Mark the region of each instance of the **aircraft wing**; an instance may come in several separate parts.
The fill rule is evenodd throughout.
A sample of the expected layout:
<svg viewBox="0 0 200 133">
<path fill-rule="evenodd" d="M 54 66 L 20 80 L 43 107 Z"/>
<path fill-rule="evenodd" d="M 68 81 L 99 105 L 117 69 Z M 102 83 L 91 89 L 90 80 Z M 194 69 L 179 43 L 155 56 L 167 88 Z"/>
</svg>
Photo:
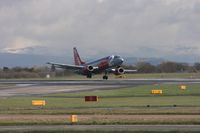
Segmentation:
<svg viewBox="0 0 200 133">
<path fill-rule="evenodd" d="M 132 70 L 124 69 L 124 73 L 136 73 L 138 71 L 136 70 Z"/>
<path fill-rule="evenodd" d="M 64 64 L 49 62 L 47 62 L 47 64 L 52 65 L 55 67 L 60 68 L 72 70 L 80 70 L 84 68 L 85 66 L 72 65 L 68 64 Z"/>
<path fill-rule="evenodd" d="M 135 73 L 138 71 L 136 70 L 132 70 L 120 68 L 116 69 L 108 69 L 106 70 L 110 73 L 121 74 L 125 74 L 123 73 L 128 74 Z"/>
<path fill-rule="evenodd" d="M 83 66 L 77 65 L 63 64 L 51 62 L 47 62 L 47 64 L 52 65 L 54 67 L 65 69 L 72 70 L 82 70 L 86 68 L 88 69 L 92 69 L 90 71 L 96 70 L 100 69 L 98 67 L 90 66 Z"/>
</svg>

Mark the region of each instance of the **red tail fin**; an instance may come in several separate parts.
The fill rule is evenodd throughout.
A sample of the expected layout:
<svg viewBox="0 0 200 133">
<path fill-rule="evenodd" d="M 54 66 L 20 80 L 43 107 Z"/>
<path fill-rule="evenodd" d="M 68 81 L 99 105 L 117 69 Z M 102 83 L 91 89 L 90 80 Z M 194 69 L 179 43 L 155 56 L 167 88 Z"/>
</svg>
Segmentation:
<svg viewBox="0 0 200 133">
<path fill-rule="evenodd" d="M 74 61 L 75 65 L 82 65 L 86 63 L 82 61 L 80 57 L 76 48 L 75 46 L 73 49 L 74 57 Z"/>
</svg>

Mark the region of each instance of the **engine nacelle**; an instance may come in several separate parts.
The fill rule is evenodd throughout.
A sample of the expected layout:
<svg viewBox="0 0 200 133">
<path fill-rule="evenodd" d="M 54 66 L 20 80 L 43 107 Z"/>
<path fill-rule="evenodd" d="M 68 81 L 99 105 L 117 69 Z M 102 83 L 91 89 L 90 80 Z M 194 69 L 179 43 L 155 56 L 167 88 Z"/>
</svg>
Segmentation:
<svg viewBox="0 0 200 133">
<path fill-rule="evenodd" d="M 91 72 L 94 70 L 93 66 L 87 66 L 87 70 Z"/>
<path fill-rule="evenodd" d="M 120 67 L 119 67 L 115 69 L 115 74 L 118 75 L 124 74 L 124 68 Z"/>
<path fill-rule="evenodd" d="M 82 69 L 81 74 L 86 75 L 90 74 L 94 71 L 94 67 L 89 65 L 90 66 L 85 66 L 83 70 Z"/>
</svg>

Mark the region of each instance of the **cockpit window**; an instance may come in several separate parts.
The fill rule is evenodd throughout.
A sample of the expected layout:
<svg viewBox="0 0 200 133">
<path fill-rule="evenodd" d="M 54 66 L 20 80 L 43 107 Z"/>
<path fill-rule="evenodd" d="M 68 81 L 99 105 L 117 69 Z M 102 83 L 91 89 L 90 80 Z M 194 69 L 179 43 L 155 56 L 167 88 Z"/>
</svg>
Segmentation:
<svg viewBox="0 0 200 133">
<path fill-rule="evenodd" d="M 114 58 L 120 58 L 120 56 L 116 56 L 118 55 L 114 56 Z"/>
<path fill-rule="evenodd" d="M 110 58 L 109 59 L 111 60 L 115 57 L 113 55 L 108 57 Z"/>
</svg>

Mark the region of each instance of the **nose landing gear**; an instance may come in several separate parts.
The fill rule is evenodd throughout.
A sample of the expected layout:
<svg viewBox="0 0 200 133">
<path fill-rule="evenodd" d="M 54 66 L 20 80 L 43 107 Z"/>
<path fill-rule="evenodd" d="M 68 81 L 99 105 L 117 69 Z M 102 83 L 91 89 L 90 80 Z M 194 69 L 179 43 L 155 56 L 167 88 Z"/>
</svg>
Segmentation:
<svg viewBox="0 0 200 133">
<path fill-rule="evenodd" d="M 109 73 L 106 71 L 105 70 L 105 75 L 103 77 L 104 80 L 107 80 L 108 78 L 107 74 Z"/>
<path fill-rule="evenodd" d="M 108 78 L 107 74 L 106 76 L 105 74 L 103 77 L 104 80 L 107 80 Z"/>
</svg>

